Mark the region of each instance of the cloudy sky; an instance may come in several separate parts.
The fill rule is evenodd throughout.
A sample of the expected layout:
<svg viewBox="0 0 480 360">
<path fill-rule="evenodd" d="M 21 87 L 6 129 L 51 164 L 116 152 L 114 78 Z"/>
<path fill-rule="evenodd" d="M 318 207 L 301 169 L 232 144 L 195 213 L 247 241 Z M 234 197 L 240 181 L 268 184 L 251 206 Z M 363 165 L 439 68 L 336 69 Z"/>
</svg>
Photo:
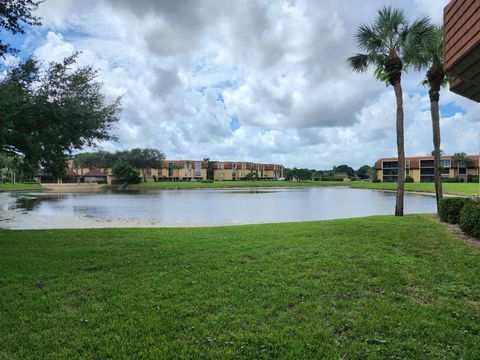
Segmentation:
<svg viewBox="0 0 480 360">
<path fill-rule="evenodd" d="M 121 119 L 115 131 L 120 141 L 101 144 L 106 150 L 140 147 L 156 147 L 166 153 L 168 158 L 178 158 L 257 161 L 282 163 L 290 167 L 326 168 L 344 163 L 357 167 L 363 164 L 371 164 L 379 157 L 395 155 L 395 101 L 392 88 L 374 80 L 372 74 L 356 75 L 347 68 L 346 58 L 355 53 L 354 33 L 359 24 L 372 22 L 378 8 L 387 5 L 403 7 L 411 18 L 425 14 L 440 23 L 446 0 L 400 0 L 396 1 L 364 0 L 339 1 L 335 0 L 135 0 L 46 0 L 38 10 L 44 26 L 28 30 L 27 35 L 17 40 L 23 54 L 32 53 L 44 61 L 59 60 L 75 51 L 83 51 L 79 62 L 100 68 L 107 100 L 123 95 Z M 479 153 L 480 105 L 444 90 L 441 99 L 443 150 L 448 153 L 458 152 Z M 404 78 L 406 129 L 406 151 L 408 155 L 426 155 L 433 149 L 428 94 L 419 85 L 422 75 L 410 71 Z"/>
</svg>

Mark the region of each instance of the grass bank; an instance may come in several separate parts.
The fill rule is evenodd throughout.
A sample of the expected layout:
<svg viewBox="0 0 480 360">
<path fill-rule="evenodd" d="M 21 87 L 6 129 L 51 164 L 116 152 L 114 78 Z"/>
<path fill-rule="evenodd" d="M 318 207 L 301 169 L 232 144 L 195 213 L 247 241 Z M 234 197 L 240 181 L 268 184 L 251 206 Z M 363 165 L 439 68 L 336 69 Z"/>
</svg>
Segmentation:
<svg viewBox="0 0 480 360">
<path fill-rule="evenodd" d="M 190 182 L 150 182 L 129 187 L 135 189 L 173 189 L 196 188 L 223 188 L 246 187 L 300 187 L 323 186 L 349 186 L 355 188 L 386 190 L 396 190 L 397 183 L 375 183 L 360 181 L 349 182 L 325 181 L 291 182 L 289 181 L 221 181 L 212 183 Z M 479 192 L 479 185 L 474 183 L 443 183 L 443 189 L 445 193 L 459 195 L 470 196 Z M 405 187 L 407 191 L 426 192 L 435 193 L 434 183 L 406 183 Z"/>
<path fill-rule="evenodd" d="M 318 222 L 188 229 L 111 229 L 36 231 L 0 231 L 0 359 L 140 358 L 144 359 L 177 358 L 311 359 L 315 358 L 380 359 L 397 358 L 426 359 L 453 358 L 478 359 L 480 355 L 480 251 L 449 235 L 443 226 L 421 216 L 408 216 L 404 218 L 378 217 Z"/>
<path fill-rule="evenodd" d="M 10 183 L 3 183 L 5 184 L 0 183 L 0 192 L 13 191 L 23 191 L 36 190 L 40 190 L 44 189 L 42 186 L 36 183 L 14 183 L 16 184 Z"/>
<path fill-rule="evenodd" d="M 296 182 L 292 181 L 228 181 L 202 182 L 169 182 L 149 182 L 136 185 L 130 185 L 131 188 L 154 188 L 167 189 L 200 188 L 226 188 L 259 187 L 300 187 L 323 186 L 346 185 L 346 183 L 337 181 L 327 181 L 323 182 L 317 181 Z"/>
<path fill-rule="evenodd" d="M 462 195 L 467 196 L 471 196 L 479 193 L 479 183 L 442 183 L 443 192 L 446 194 Z M 349 186 L 356 188 L 374 189 L 383 190 L 396 190 L 397 184 L 395 183 L 381 183 L 359 182 L 351 182 Z M 421 192 L 428 192 L 435 193 L 435 188 L 433 183 L 406 183 L 404 188 L 408 191 Z"/>
</svg>

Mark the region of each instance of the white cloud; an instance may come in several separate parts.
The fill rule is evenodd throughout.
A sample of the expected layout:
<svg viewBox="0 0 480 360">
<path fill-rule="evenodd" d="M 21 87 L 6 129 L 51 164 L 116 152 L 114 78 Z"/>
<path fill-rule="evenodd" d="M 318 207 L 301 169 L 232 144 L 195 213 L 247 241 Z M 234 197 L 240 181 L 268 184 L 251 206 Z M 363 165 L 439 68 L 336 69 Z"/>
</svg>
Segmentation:
<svg viewBox="0 0 480 360">
<path fill-rule="evenodd" d="M 372 0 L 367 6 L 360 0 L 346 2 L 306 0 L 269 1 L 265 0 L 240 0 L 233 2 L 213 0 L 201 1 L 104 0 L 98 1 L 48 0 L 40 6 L 47 30 L 35 54 L 43 60 L 58 60 L 74 51 L 81 51 L 80 64 L 93 64 L 100 69 L 106 95 L 109 100 L 122 96 L 123 112 L 116 131 L 120 143 L 102 144 L 108 149 L 143 146 L 158 147 L 172 158 L 188 157 L 277 162 L 282 162 L 289 166 L 303 166 L 323 168 L 342 163 L 358 166 L 372 163 L 377 157 L 395 155 L 395 102 L 393 90 L 375 81 L 370 74 L 360 76 L 351 72 L 346 63 L 346 58 L 357 51 L 353 35 L 358 24 L 372 21 L 379 7 L 391 4 L 404 7 L 410 17 L 427 14 L 439 20 L 446 1 L 394 1 Z M 405 100 L 406 148 L 409 155 L 429 153 L 432 149 L 428 98 L 424 90 L 417 87 L 422 75 L 411 73 L 404 77 Z M 443 150 L 451 152 L 458 151 L 473 152 L 477 150 L 474 128 L 478 126 L 479 106 L 444 90 L 441 105 L 453 103 L 463 111 L 442 120 Z"/>
</svg>

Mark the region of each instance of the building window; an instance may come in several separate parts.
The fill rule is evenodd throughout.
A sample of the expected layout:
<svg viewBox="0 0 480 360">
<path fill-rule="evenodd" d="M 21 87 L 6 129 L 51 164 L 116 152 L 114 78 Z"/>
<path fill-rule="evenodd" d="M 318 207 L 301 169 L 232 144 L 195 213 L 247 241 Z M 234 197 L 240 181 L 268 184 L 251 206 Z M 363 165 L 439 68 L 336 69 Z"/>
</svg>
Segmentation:
<svg viewBox="0 0 480 360">
<path fill-rule="evenodd" d="M 200 177 L 201 175 L 201 162 L 195 162 L 195 177 Z"/>
<path fill-rule="evenodd" d="M 398 161 L 384 161 L 383 164 L 383 169 L 399 168 L 398 167 Z"/>
<path fill-rule="evenodd" d="M 450 159 L 441 159 L 440 162 L 440 166 L 444 168 L 450 168 L 451 166 Z"/>
</svg>

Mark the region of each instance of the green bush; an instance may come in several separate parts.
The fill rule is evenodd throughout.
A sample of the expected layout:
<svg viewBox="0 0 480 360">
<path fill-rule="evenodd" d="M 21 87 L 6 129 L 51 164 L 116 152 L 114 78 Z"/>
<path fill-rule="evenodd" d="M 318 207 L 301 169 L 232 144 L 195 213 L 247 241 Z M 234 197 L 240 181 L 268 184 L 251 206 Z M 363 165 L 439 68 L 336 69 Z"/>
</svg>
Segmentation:
<svg viewBox="0 0 480 360">
<path fill-rule="evenodd" d="M 204 183 L 213 183 L 213 180 L 202 180 L 199 182 Z"/>
<path fill-rule="evenodd" d="M 442 221 L 453 224 L 458 224 L 460 220 L 460 213 L 462 209 L 469 200 L 465 198 L 457 198 L 444 198 L 440 200 L 439 205 L 438 213 L 441 220 Z"/>
<path fill-rule="evenodd" d="M 406 176 L 405 179 L 405 183 L 413 183 L 414 181 L 414 179 L 410 176 Z"/>
<path fill-rule="evenodd" d="M 471 201 L 465 205 L 462 209 L 460 213 L 460 218 L 459 223 L 461 228 L 463 232 L 480 240 L 480 203 Z"/>
<path fill-rule="evenodd" d="M 374 179 L 373 178 L 372 183 L 379 183 L 382 181 L 379 179 Z"/>
<path fill-rule="evenodd" d="M 446 178 L 442 178 L 442 182 L 447 183 L 454 183 L 459 182 L 459 178 L 457 177 L 450 177 Z"/>
<path fill-rule="evenodd" d="M 343 179 L 341 178 L 333 177 L 333 176 L 331 177 L 327 176 L 325 177 L 320 177 L 320 181 L 343 181 Z"/>
<path fill-rule="evenodd" d="M 115 163 L 112 167 L 112 172 L 114 176 L 118 178 L 122 178 L 125 181 L 130 184 L 138 184 L 141 180 L 139 175 L 138 172 L 127 162 L 122 161 Z"/>
<path fill-rule="evenodd" d="M 479 182 L 479 177 L 477 176 L 471 176 L 471 178 L 469 180 L 470 182 L 477 183 Z"/>
</svg>

